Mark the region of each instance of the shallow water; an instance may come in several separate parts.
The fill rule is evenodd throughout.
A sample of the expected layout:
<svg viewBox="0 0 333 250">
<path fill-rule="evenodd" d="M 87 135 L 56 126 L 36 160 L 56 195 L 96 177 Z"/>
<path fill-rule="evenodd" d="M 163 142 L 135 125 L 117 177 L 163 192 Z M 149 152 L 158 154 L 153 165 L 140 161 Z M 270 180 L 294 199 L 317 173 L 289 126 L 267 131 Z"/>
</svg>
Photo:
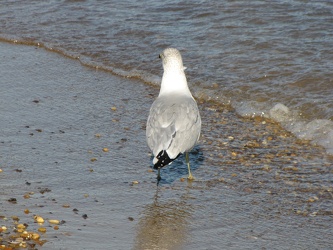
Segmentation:
<svg viewBox="0 0 333 250">
<path fill-rule="evenodd" d="M 0 105 L 1 149 L 1 196 L 0 205 L 1 225 L 7 225 L 9 233 L 14 231 L 11 216 L 18 216 L 21 223 L 27 223 L 29 230 L 37 230 L 38 226 L 33 220 L 33 215 L 39 214 L 46 219 L 64 220 L 57 231 L 45 222 L 47 232 L 41 236 L 47 241 L 41 249 L 291 249 L 330 249 L 333 237 L 331 228 L 333 217 L 332 160 L 323 149 L 298 140 L 279 126 L 266 120 L 241 118 L 229 107 L 199 99 L 199 105 L 203 123 L 202 138 L 190 156 L 196 181 L 188 182 L 180 179 L 188 174 L 182 156 L 169 167 L 161 170 L 163 181 L 160 186 L 156 187 L 156 172 L 149 172 L 151 163 L 150 153 L 145 141 L 145 124 L 150 106 L 159 90 L 136 80 L 112 76 L 108 73 L 83 67 L 77 62 L 38 48 L 0 43 L 1 58 L 0 67 L 2 77 Z M 8 203 L 9 198 L 17 198 L 17 204 Z M 27 199 L 22 197 L 28 192 L 35 192 Z M 30 214 L 23 213 L 24 209 L 30 209 Z M 103 148 L 108 148 L 109 152 L 103 152 Z"/>
<path fill-rule="evenodd" d="M 201 1 L 194 3 L 190 1 L 175 2 L 171 0 L 163 1 L 100 1 L 96 2 L 67 0 L 42 2 L 21 0 L 2 3 L 0 10 L 0 37 L 18 42 L 40 44 L 64 54 L 80 58 L 81 62 L 92 66 L 106 69 L 123 76 L 134 77 L 157 85 L 161 74 L 161 65 L 156 56 L 166 47 L 173 46 L 179 48 L 183 55 L 188 77 L 196 96 L 217 100 L 222 104 L 230 103 L 241 116 L 263 116 L 273 118 L 298 137 L 312 140 L 316 144 L 324 146 L 329 153 L 333 153 L 332 92 L 332 83 L 333 55 L 331 51 L 333 40 L 333 4 L 329 1 L 307 1 L 301 0 L 283 1 Z M 275 104 L 282 104 L 289 108 L 286 113 L 276 112 Z"/>
</svg>

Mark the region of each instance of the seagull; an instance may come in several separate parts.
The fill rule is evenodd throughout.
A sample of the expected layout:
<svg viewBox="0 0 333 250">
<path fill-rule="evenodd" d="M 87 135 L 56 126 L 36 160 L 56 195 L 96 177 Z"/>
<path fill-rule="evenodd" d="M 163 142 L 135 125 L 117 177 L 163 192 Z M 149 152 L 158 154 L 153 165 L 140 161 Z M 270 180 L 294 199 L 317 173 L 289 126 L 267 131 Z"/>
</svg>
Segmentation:
<svg viewBox="0 0 333 250">
<path fill-rule="evenodd" d="M 185 153 L 185 157 L 188 170 L 188 180 L 194 179 L 191 173 L 189 159 L 189 152 L 195 145 L 199 139 L 201 128 L 201 119 L 196 101 L 194 99 L 189 89 L 184 71 L 186 69 L 183 65 L 181 54 L 176 48 L 167 48 L 158 56 L 161 58 L 164 71 L 161 83 L 160 91 L 158 96 L 151 106 L 146 128 L 146 137 L 148 145 L 153 153 L 154 157 L 153 161 L 154 169 L 158 169 L 157 181 L 161 180 L 160 169 L 165 166 L 172 163 L 176 158 Z"/>
</svg>

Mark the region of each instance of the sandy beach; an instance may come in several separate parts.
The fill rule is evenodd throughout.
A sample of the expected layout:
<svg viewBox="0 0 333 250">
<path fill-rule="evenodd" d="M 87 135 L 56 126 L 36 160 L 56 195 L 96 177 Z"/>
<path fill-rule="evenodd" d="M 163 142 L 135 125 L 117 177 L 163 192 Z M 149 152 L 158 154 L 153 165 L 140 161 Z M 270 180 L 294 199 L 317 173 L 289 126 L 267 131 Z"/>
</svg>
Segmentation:
<svg viewBox="0 0 333 250">
<path fill-rule="evenodd" d="M 333 159 L 326 154 L 324 149 L 299 140 L 276 124 L 264 119 L 246 119 L 239 117 L 229 106 L 218 106 L 212 102 L 198 100 L 202 121 L 202 137 L 190 156 L 195 182 L 186 181 L 187 169 L 183 157 L 161 171 L 162 179 L 160 187 L 156 185 L 156 172 L 151 170 L 151 156 L 145 138 L 145 126 L 150 106 L 158 93 L 158 89 L 135 79 L 119 77 L 107 72 L 84 67 L 79 62 L 37 47 L 0 43 L 0 170 L 0 245 L 18 249 L 25 241 L 27 249 L 331 249 L 333 241 L 332 223 L 333 219 Z M 25 239 L 22 235 L 23 231 L 34 232 L 40 235 L 39 240 Z M 35 220 L 36 215 L 43 217 L 45 222 L 39 225 Z M 22 232 L 18 232 L 18 224 L 26 226 Z M 59 220 L 58 226 L 48 220 Z"/>
</svg>

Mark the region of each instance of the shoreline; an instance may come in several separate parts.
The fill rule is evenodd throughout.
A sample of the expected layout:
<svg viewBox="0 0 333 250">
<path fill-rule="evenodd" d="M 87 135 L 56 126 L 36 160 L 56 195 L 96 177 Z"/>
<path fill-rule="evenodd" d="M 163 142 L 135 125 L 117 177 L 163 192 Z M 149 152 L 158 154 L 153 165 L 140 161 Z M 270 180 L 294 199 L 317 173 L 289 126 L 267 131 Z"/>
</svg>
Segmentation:
<svg viewBox="0 0 333 250">
<path fill-rule="evenodd" d="M 272 121 L 279 124 L 283 129 L 288 131 L 301 140 L 309 140 L 313 146 L 319 145 L 323 147 L 329 155 L 333 156 L 333 137 L 331 136 L 333 129 L 333 122 L 328 119 L 308 119 L 303 117 L 298 110 L 292 110 L 283 103 L 277 103 L 273 106 L 269 107 L 265 107 L 257 108 L 261 105 L 259 103 L 253 106 L 250 102 L 246 103 L 232 103 L 232 101 L 216 90 L 215 83 L 214 85 L 193 91 L 194 98 L 202 99 L 206 102 L 213 101 L 220 105 L 232 107 L 238 114 L 244 118 L 252 118 L 261 117 Z M 139 73 L 129 73 L 120 69 L 115 68 L 101 64 L 94 65 L 89 61 L 85 61 L 85 58 L 81 59 L 79 54 L 72 54 L 60 49 L 56 49 L 36 41 L 31 41 L 17 40 L 13 38 L 0 37 L 0 42 L 16 45 L 32 46 L 37 48 L 41 48 L 46 51 L 55 53 L 62 56 L 79 62 L 83 66 L 95 70 L 108 73 L 114 76 L 134 80 L 138 80 L 144 84 L 158 88 L 160 79 L 157 79 L 156 76 L 151 75 L 147 77 Z"/>
</svg>

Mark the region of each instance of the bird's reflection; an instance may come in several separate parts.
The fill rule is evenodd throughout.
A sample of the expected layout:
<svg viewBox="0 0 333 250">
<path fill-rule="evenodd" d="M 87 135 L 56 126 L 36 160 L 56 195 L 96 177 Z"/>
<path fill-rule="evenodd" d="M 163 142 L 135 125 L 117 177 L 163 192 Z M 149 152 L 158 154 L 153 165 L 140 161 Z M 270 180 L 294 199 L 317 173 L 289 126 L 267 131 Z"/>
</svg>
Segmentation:
<svg viewBox="0 0 333 250">
<path fill-rule="evenodd" d="M 138 224 L 138 230 L 136 238 L 135 249 L 143 250 L 164 249 L 173 249 L 171 250 L 181 249 L 185 243 L 187 238 L 187 228 L 191 215 L 192 210 L 190 206 L 186 204 L 186 197 L 180 197 L 182 198 L 164 200 L 158 195 L 159 187 L 158 187 L 155 195 L 153 204 L 146 205 L 141 218 Z"/>
</svg>

